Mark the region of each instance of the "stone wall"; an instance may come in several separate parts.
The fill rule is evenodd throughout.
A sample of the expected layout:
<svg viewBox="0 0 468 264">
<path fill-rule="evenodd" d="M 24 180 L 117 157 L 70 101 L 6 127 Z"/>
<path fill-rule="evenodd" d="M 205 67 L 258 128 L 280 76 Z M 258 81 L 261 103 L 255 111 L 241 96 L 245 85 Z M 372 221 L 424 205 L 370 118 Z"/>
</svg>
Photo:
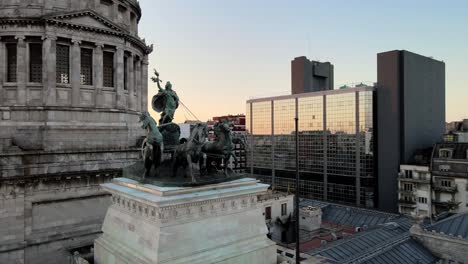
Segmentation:
<svg viewBox="0 0 468 264">
<path fill-rule="evenodd" d="M 28 178 L 5 180 L 0 181 L 0 206 L 1 210 L 0 219 L 0 263 L 65 263 L 72 249 L 88 245 L 92 245 L 93 241 L 101 231 L 102 222 L 110 202 L 109 195 L 101 189 L 100 184 L 120 175 L 119 170 L 97 172 L 62 175 L 64 174 L 37 176 Z"/>
<path fill-rule="evenodd" d="M 14 47 L 15 56 L 10 63 L 0 63 L 0 263 L 68 263 L 72 249 L 91 245 L 100 232 L 104 215 L 110 203 L 108 195 L 101 189 L 100 185 L 121 174 L 121 169 L 139 159 L 140 152 L 137 144 L 145 132 L 139 125 L 138 116 L 148 108 L 148 54 L 153 50 L 138 35 L 138 23 L 141 16 L 141 10 L 136 0 L 5 0 L 0 2 L 0 60 L 8 62 L 8 47 Z M 83 82 L 82 57 L 84 49 L 91 51 L 90 83 Z M 112 71 L 111 84 L 105 82 L 104 54 L 112 54 L 112 64 L 107 61 Z M 58 45 L 67 46 L 69 50 L 68 56 L 62 54 L 62 61 L 59 60 Z M 69 57 L 67 73 L 61 73 L 58 66 Z M 34 65 L 39 80 L 32 81 L 31 74 Z M 39 62 L 32 66 L 34 56 L 40 55 Z M 7 78 L 8 71 L 16 76 L 13 81 Z M 32 45 L 40 45 L 39 51 L 33 51 Z"/>
<path fill-rule="evenodd" d="M 419 226 L 415 225 L 410 230 L 411 236 L 432 252 L 436 256 L 444 260 L 457 262 L 464 263 L 468 258 L 468 253 L 466 250 L 468 247 L 468 242 L 465 238 L 459 237 L 450 236 L 446 234 L 434 232 L 431 232 L 424 230 Z"/>
</svg>

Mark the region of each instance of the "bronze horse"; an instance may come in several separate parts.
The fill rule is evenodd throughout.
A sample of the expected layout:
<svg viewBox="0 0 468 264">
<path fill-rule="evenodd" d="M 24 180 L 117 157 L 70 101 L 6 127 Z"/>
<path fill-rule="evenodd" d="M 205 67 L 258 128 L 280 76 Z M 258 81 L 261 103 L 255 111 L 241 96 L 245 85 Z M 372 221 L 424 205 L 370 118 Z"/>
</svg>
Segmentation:
<svg viewBox="0 0 468 264">
<path fill-rule="evenodd" d="M 215 165 L 221 165 L 226 176 L 228 168 L 227 163 L 231 157 L 233 158 L 235 163 L 238 160 L 233 151 L 234 149 L 233 139 L 231 130 L 230 125 L 226 120 L 222 120 L 214 125 L 214 132 L 216 136 L 215 141 L 207 142 L 202 146 L 201 151 L 207 155 L 207 161 L 210 167 L 214 167 L 218 170 Z"/>
<path fill-rule="evenodd" d="M 207 125 L 204 123 L 197 123 L 193 129 L 189 138 L 188 141 L 181 144 L 176 147 L 173 157 L 173 177 L 176 177 L 178 169 L 181 167 L 189 170 L 185 172 L 184 177 L 188 175 L 192 178 L 192 182 L 197 182 L 192 170 L 192 163 L 199 163 L 200 172 L 203 172 L 203 167 L 204 155 L 201 151 L 202 147 L 205 142 L 208 135 L 207 130 Z"/>
<path fill-rule="evenodd" d="M 163 150 L 163 137 L 158 128 L 155 121 L 148 112 L 143 112 L 140 116 L 140 122 L 142 122 L 142 128 L 147 131 L 147 135 L 146 139 L 142 142 L 142 154 L 144 162 L 145 170 L 143 177 L 144 178 L 150 175 L 151 168 L 154 166 L 157 174 L 158 173 L 158 169 L 161 163 L 162 156 Z"/>
</svg>

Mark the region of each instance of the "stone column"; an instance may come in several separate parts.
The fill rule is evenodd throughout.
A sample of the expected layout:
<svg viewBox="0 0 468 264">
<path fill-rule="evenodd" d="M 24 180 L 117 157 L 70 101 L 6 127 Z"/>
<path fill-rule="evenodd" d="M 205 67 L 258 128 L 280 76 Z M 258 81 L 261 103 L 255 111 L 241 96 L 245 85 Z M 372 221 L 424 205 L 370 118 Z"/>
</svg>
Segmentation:
<svg viewBox="0 0 468 264">
<path fill-rule="evenodd" d="M 141 111 L 142 107 L 142 87 L 141 68 L 141 58 L 137 61 L 136 65 L 135 74 L 136 96 L 136 111 Z"/>
<path fill-rule="evenodd" d="M 43 69 L 43 101 L 46 105 L 50 106 L 56 104 L 56 44 L 57 36 L 48 35 L 43 38 L 43 54 L 42 58 L 43 64 L 42 71 Z"/>
<path fill-rule="evenodd" d="M 126 107 L 125 103 L 124 86 L 124 52 L 123 48 L 119 47 L 118 46 L 115 56 L 116 56 L 115 61 L 115 68 L 116 70 L 115 79 L 117 94 L 117 108 L 120 109 L 125 109 Z"/>
<path fill-rule="evenodd" d="M 128 97 L 129 103 L 128 108 L 132 110 L 135 110 L 135 97 L 134 95 L 135 91 L 134 72 L 134 54 L 130 54 L 130 55 L 127 60 L 127 64 L 128 76 L 127 81 L 128 93 Z"/>
<path fill-rule="evenodd" d="M 5 72 L 5 63 L 0 63 L 0 105 L 3 105 L 3 97 L 4 92 L 3 88 Z M 6 58 L 5 50 L 5 46 L 3 42 L 1 42 L 1 36 L 0 38 L 0 58 Z M 5 60 L 6 62 L 6 59 Z"/>
<path fill-rule="evenodd" d="M 25 36 L 16 36 L 15 39 L 17 39 L 17 95 L 17 104 L 24 105 L 26 105 L 26 88 L 27 78 L 26 73 L 27 71 L 26 66 L 27 68 L 26 55 L 26 47 Z"/>
<path fill-rule="evenodd" d="M 80 97 L 81 75 L 81 52 L 80 47 L 81 41 L 76 39 L 72 39 L 73 46 L 72 44 L 71 59 L 72 63 L 71 64 L 71 70 L 70 72 L 71 76 L 72 98 L 72 106 L 77 108 L 80 104 Z"/>
<path fill-rule="evenodd" d="M 95 105 L 98 106 L 102 106 L 103 104 L 103 96 L 102 92 L 103 84 L 103 49 L 102 49 L 104 45 L 101 43 L 95 43 L 96 47 L 94 51 L 93 64 L 93 76 L 95 91 Z"/>
<path fill-rule="evenodd" d="M 141 111 L 143 112 L 148 111 L 148 57 L 149 56 L 145 55 L 142 62 L 141 77 L 141 88 L 142 86 L 141 93 L 141 103 L 142 107 Z"/>
</svg>

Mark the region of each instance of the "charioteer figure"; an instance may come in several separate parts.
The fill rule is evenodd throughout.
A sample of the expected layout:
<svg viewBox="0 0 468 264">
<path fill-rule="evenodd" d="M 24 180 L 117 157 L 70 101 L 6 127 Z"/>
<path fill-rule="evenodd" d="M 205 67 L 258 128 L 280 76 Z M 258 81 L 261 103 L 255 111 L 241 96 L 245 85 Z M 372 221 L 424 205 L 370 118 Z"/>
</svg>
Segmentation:
<svg viewBox="0 0 468 264">
<path fill-rule="evenodd" d="M 155 77 L 152 78 L 155 83 L 157 84 L 159 91 L 153 98 L 153 107 L 156 112 L 161 112 L 161 117 L 159 121 L 160 126 L 164 124 L 171 123 L 174 118 L 175 112 L 179 105 L 179 98 L 176 93 L 172 88 L 172 84 L 168 80 L 163 90 L 161 86 L 161 81 L 159 78 L 159 74 L 155 69 Z"/>
</svg>

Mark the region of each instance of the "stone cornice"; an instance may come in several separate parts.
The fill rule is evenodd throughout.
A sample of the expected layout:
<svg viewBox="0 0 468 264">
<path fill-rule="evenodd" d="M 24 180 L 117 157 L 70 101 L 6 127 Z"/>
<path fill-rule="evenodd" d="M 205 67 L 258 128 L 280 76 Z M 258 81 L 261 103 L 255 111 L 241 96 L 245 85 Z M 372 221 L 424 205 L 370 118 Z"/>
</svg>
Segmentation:
<svg viewBox="0 0 468 264">
<path fill-rule="evenodd" d="M 65 27 L 77 30 L 87 31 L 116 36 L 121 37 L 142 49 L 147 55 L 153 51 L 153 46 L 148 46 L 143 40 L 138 37 L 131 35 L 130 32 L 117 25 L 93 11 L 91 10 L 83 10 L 67 13 L 63 13 L 63 12 L 47 15 L 40 18 L 35 17 L 25 18 L 0 18 L 0 25 L 29 25 L 33 24 L 44 25 L 48 24 L 60 27 Z M 89 16 L 99 21 L 110 28 L 108 29 L 79 24 L 71 23 L 62 19 L 66 19 L 76 17 L 81 17 L 84 16 Z"/>
</svg>

